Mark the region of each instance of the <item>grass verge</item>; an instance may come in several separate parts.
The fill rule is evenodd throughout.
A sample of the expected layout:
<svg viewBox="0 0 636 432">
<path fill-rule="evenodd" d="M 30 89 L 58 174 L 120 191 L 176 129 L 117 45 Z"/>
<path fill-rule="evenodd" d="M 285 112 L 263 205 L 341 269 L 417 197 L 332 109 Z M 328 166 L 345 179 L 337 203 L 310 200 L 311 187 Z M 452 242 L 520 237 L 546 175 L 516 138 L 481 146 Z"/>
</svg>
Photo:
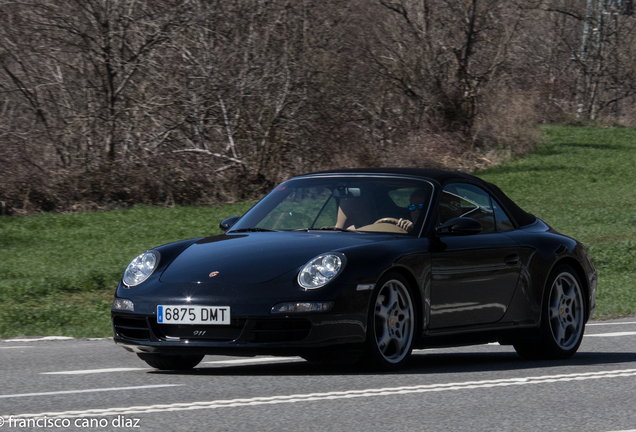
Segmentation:
<svg viewBox="0 0 636 432">
<path fill-rule="evenodd" d="M 28 335 L 57 335 L 81 337 L 99 337 L 110 336 L 110 307 L 114 290 L 127 264 L 140 253 L 155 246 L 183 239 L 219 234 L 218 222 L 229 216 L 242 214 L 250 207 L 251 202 L 216 208 L 192 208 L 178 207 L 166 209 L 140 206 L 125 210 L 68 214 L 42 214 L 26 217 L 0 216 L 0 338 Z"/>
<path fill-rule="evenodd" d="M 544 128 L 545 142 L 535 151 L 522 160 L 514 161 L 476 174 L 481 177 L 496 184 L 524 209 L 538 216 L 555 229 L 584 243 L 589 250 L 599 275 L 596 317 L 601 318 L 628 315 L 636 313 L 636 187 L 636 128 L 563 127 L 550 126 Z"/>
</svg>

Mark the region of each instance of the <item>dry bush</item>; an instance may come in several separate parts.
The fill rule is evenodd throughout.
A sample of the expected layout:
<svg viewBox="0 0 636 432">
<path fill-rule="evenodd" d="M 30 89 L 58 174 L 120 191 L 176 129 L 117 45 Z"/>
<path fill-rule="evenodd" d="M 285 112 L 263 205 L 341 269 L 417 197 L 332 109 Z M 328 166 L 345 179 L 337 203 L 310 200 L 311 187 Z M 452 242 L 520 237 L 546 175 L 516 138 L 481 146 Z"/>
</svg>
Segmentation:
<svg viewBox="0 0 636 432">
<path fill-rule="evenodd" d="M 492 89 L 484 94 L 481 111 L 477 118 L 473 131 L 473 141 L 477 147 L 484 149 L 505 149 L 514 155 L 524 154 L 533 148 L 540 139 L 540 133 L 536 126 L 539 120 L 539 114 L 536 109 L 536 97 L 532 91 L 513 90 L 502 87 Z"/>
<path fill-rule="evenodd" d="M 487 167 L 528 151 L 540 138 L 534 124 L 575 118 L 583 95 L 589 112 L 626 125 L 636 124 L 636 49 L 631 42 L 636 27 L 636 17 L 617 16 L 615 33 L 604 32 L 604 50 L 584 61 L 580 58 L 582 2 L 563 10 L 565 0 L 466 0 L 324 0 L 320 2 L 290 2 L 286 0 L 243 0 L 234 3 L 217 0 L 123 0 L 112 4 L 98 0 L 26 0 L 22 2 L 0 2 L 0 214 L 25 214 L 36 211 L 71 211 L 114 208 L 141 203 L 155 205 L 208 205 L 258 197 L 276 184 L 296 174 L 336 168 L 392 166 L 438 167 L 466 171 Z"/>
<path fill-rule="evenodd" d="M 10 169 L 3 169 L 0 184 L 0 215 L 24 215 L 39 211 L 67 212 L 124 208 L 139 204 L 166 206 L 181 205 L 214 205 L 242 200 L 260 198 L 273 184 L 253 174 L 239 171 L 235 168 L 215 172 L 214 162 L 200 156 L 185 157 L 167 156 L 147 156 L 133 163 L 118 162 L 81 171 L 58 170 L 46 171 L 27 168 L 23 160 L 12 164 Z"/>
<path fill-rule="evenodd" d="M 15 134 L 4 134 L 0 139 L 0 215 L 13 214 L 26 214 L 30 212 L 39 210 L 50 211 L 56 209 L 56 201 L 52 187 L 55 182 L 54 178 L 60 178 L 63 174 L 55 171 L 48 162 L 49 158 L 41 152 L 39 143 L 23 139 Z"/>
<path fill-rule="evenodd" d="M 395 145 L 390 149 L 386 151 L 382 166 L 390 166 L 443 169 L 468 172 L 497 165 L 510 158 L 512 154 L 509 149 L 503 148 L 476 149 L 472 142 L 459 133 L 424 133 L 411 136 L 399 145 Z"/>
</svg>

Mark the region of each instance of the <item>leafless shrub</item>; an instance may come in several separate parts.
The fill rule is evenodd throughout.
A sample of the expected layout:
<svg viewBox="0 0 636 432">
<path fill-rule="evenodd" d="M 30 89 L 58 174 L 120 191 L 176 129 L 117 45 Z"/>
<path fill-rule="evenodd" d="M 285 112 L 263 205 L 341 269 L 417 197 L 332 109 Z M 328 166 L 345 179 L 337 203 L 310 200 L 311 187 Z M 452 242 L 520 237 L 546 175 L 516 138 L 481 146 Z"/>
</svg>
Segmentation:
<svg viewBox="0 0 636 432">
<path fill-rule="evenodd" d="M 25 0 L 20 2 L 0 1 L 0 214 L 24 214 L 36 211 L 76 211 L 142 204 L 160 205 L 208 205 L 259 196 L 275 184 L 295 174 L 332 168 L 368 166 L 416 166 L 471 170 L 492 165 L 530 149 L 538 139 L 535 123 L 594 118 L 626 124 L 636 124 L 636 55 L 633 41 L 636 19 L 625 11 L 596 16 L 588 14 L 585 5 L 594 3 L 596 12 L 612 2 L 549 0 L 324 0 L 320 2 L 277 0 L 118 0 Z M 595 18 L 601 30 L 590 40 L 589 26 Z"/>
<path fill-rule="evenodd" d="M 472 139 L 475 145 L 483 149 L 507 149 L 511 155 L 523 154 L 532 149 L 540 139 L 540 133 L 536 126 L 540 118 L 539 114 L 536 109 L 537 104 L 535 95 L 529 91 L 514 90 L 503 87 L 491 88 L 490 92 L 483 95 L 483 107 L 476 120 Z"/>
</svg>

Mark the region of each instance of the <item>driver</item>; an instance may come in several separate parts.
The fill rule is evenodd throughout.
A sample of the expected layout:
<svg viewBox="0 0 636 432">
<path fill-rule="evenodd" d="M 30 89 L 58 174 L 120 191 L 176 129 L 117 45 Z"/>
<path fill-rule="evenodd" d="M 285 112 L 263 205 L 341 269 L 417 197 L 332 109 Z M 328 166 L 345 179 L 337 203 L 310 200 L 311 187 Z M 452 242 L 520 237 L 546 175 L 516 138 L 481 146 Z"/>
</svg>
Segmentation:
<svg viewBox="0 0 636 432">
<path fill-rule="evenodd" d="M 414 225 L 418 220 L 423 210 L 427 207 L 427 203 L 429 200 L 429 195 L 427 191 L 423 189 L 417 189 L 413 191 L 410 197 L 410 204 L 408 208 L 411 212 L 411 219 L 402 219 L 401 217 L 396 225 L 401 228 L 408 232 L 409 232 L 413 229 Z"/>
</svg>

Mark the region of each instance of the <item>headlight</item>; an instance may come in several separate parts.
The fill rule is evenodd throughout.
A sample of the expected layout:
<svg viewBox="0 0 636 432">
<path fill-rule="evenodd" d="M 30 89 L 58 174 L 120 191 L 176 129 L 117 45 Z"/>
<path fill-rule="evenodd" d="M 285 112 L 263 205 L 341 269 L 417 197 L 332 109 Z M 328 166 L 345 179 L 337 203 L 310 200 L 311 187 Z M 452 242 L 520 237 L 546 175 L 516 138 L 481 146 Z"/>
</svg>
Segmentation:
<svg viewBox="0 0 636 432">
<path fill-rule="evenodd" d="M 300 286 L 306 289 L 315 289 L 324 286 L 336 277 L 344 267 L 344 261 L 345 257 L 341 254 L 330 253 L 318 256 L 309 261 L 300 272 L 298 276 L 298 282 Z"/>
<path fill-rule="evenodd" d="M 138 285 L 145 281 L 154 271 L 159 260 L 159 257 L 157 252 L 148 251 L 148 252 L 143 253 L 134 259 L 127 267 L 123 277 L 123 281 L 126 286 L 130 287 Z"/>
</svg>

